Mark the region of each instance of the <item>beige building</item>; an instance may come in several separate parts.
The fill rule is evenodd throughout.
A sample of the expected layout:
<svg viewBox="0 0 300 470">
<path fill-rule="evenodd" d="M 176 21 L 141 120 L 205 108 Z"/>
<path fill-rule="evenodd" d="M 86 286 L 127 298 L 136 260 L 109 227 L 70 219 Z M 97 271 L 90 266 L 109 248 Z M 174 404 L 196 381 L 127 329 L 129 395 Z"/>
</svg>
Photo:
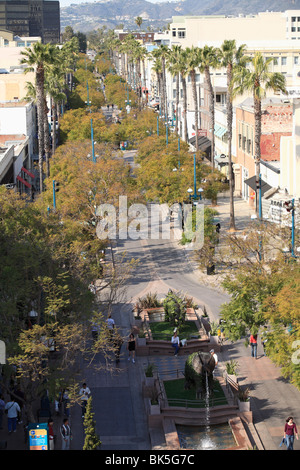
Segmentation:
<svg viewBox="0 0 300 470">
<path fill-rule="evenodd" d="M 254 37 L 256 41 L 284 41 L 288 39 L 295 40 L 300 39 L 300 15 L 299 10 L 288 10 L 283 12 L 262 12 L 255 15 L 249 15 L 227 16 L 223 15 L 217 16 L 175 16 L 170 26 L 170 41 L 174 44 L 178 43 L 184 47 L 198 46 L 203 40 L 206 44 L 212 41 L 219 41 L 223 42 L 226 39 L 235 39 L 244 42 L 252 41 Z"/>
<path fill-rule="evenodd" d="M 288 137 L 288 136 L 281 138 L 280 165 L 280 187 L 287 190 L 288 194 L 292 195 L 296 198 L 300 198 L 300 96 L 297 98 L 293 99 L 293 129 L 292 136 Z"/>
<path fill-rule="evenodd" d="M 25 74 L 24 73 L 25 66 L 20 64 L 20 62 L 23 57 L 21 53 L 26 47 L 30 47 L 35 42 L 41 42 L 41 37 L 23 37 L 15 36 L 11 31 L 0 31 L 0 32 L 0 102 L 4 102 L 21 100 L 27 95 L 26 82 L 34 82 L 34 72 Z"/>
</svg>

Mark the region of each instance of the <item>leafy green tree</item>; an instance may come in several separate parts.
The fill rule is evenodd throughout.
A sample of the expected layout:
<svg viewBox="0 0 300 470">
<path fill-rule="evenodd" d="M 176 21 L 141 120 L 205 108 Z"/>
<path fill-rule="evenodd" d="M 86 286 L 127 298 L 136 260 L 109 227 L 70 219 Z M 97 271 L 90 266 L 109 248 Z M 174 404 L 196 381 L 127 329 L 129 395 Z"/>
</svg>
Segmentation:
<svg viewBox="0 0 300 470">
<path fill-rule="evenodd" d="M 87 402 L 87 406 L 83 426 L 84 424 L 85 438 L 83 448 L 83 450 L 98 450 L 101 445 L 101 441 L 96 431 L 96 423 L 94 419 L 94 414 L 92 411 L 92 397 L 90 397 Z"/>
<path fill-rule="evenodd" d="M 181 297 L 180 294 L 175 292 L 170 289 L 166 297 L 163 302 L 163 304 L 165 315 L 165 321 L 171 322 L 171 325 L 180 329 L 180 326 L 184 324 L 186 320 L 186 304 L 184 298 Z"/>
</svg>

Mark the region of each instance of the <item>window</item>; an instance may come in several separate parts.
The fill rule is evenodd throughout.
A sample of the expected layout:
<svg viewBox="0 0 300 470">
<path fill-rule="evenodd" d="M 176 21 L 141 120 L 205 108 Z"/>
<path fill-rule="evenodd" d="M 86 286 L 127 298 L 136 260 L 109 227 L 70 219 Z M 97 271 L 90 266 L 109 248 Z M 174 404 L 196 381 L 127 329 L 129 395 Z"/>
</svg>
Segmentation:
<svg viewBox="0 0 300 470">
<path fill-rule="evenodd" d="M 185 38 L 186 36 L 186 30 L 184 29 L 178 29 L 178 38 Z"/>
<path fill-rule="evenodd" d="M 299 56 L 294 56 L 294 65 L 298 65 L 299 63 Z"/>
<path fill-rule="evenodd" d="M 278 57 L 274 57 L 273 61 L 274 65 L 278 65 L 279 58 Z"/>
<path fill-rule="evenodd" d="M 281 57 L 281 65 L 283 66 L 287 65 L 287 57 Z"/>
<path fill-rule="evenodd" d="M 239 148 L 241 148 L 242 137 L 240 133 L 238 136 Z"/>
<path fill-rule="evenodd" d="M 246 148 L 246 136 L 243 136 L 242 139 L 242 148 L 245 152 Z"/>
<path fill-rule="evenodd" d="M 176 37 L 176 29 L 172 29 L 172 36 L 175 37 Z"/>
</svg>

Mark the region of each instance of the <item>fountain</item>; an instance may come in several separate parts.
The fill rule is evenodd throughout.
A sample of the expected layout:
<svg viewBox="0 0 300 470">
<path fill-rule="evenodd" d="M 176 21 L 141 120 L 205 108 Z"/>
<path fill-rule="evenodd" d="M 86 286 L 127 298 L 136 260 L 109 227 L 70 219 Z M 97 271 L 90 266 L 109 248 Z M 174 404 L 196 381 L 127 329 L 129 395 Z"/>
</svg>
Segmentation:
<svg viewBox="0 0 300 470">
<path fill-rule="evenodd" d="M 191 388 L 192 386 L 196 388 L 196 397 L 205 400 L 205 425 L 199 427 L 193 426 L 177 425 L 177 431 L 181 448 L 189 448 L 206 450 L 218 449 L 235 446 L 235 441 L 230 426 L 227 424 L 215 425 L 211 428 L 210 421 L 210 398 L 213 394 L 213 373 L 215 366 L 215 361 L 212 355 L 206 352 L 197 352 L 190 355 L 187 360 L 185 366 L 185 388 Z"/>
<path fill-rule="evenodd" d="M 185 370 L 184 374 L 185 378 L 185 388 L 189 389 L 192 387 L 196 387 L 196 398 L 207 399 L 213 395 L 213 371 L 215 367 L 215 361 L 213 357 L 210 353 L 204 352 L 196 352 L 188 356 L 185 366 Z"/>
</svg>

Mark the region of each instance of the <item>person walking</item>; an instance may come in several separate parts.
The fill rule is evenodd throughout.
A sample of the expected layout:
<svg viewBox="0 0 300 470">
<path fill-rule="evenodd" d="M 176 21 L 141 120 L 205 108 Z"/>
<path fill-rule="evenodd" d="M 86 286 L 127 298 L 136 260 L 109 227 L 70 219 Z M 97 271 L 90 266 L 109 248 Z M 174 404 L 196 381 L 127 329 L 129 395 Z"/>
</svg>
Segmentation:
<svg viewBox="0 0 300 470">
<path fill-rule="evenodd" d="M 79 392 L 81 400 L 82 416 L 83 419 L 85 414 L 86 413 L 86 409 L 88 400 L 91 395 L 91 392 L 89 388 L 86 383 L 83 383 L 82 387 Z"/>
<path fill-rule="evenodd" d="M 5 411 L 7 412 L 8 424 L 8 430 L 9 434 L 12 432 L 16 432 L 16 426 L 18 417 L 18 413 L 20 413 L 20 407 L 18 403 L 11 396 L 11 400 L 5 405 Z"/>
<path fill-rule="evenodd" d="M 257 358 L 257 334 L 251 334 L 250 337 L 251 355 L 253 357 Z"/>
<path fill-rule="evenodd" d="M 171 343 L 173 348 L 175 348 L 174 356 L 177 357 L 177 356 L 179 352 L 180 341 L 178 335 L 177 330 L 175 330 L 171 339 Z"/>
<path fill-rule="evenodd" d="M 62 449 L 60 450 L 70 450 L 70 442 L 72 438 L 72 436 L 71 427 L 70 429 L 68 418 L 63 419 L 63 423 L 60 429 L 60 431 L 62 439 Z"/>
<path fill-rule="evenodd" d="M 286 420 L 285 426 L 284 429 L 284 438 L 286 442 L 287 448 L 287 450 L 293 450 L 294 441 L 295 435 L 297 440 L 298 440 L 298 436 L 297 427 L 295 423 L 294 422 L 293 417 L 289 416 Z"/>
<path fill-rule="evenodd" d="M 132 362 L 135 363 L 135 355 L 136 341 L 133 333 L 131 333 L 129 337 L 127 345 L 128 355 L 128 360 L 129 362 L 132 356 Z"/>
<path fill-rule="evenodd" d="M 55 439 L 53 428 L 53 424 L 54 424 L 52 419 L 50 418 L 48 421 L 48 427 L 49 445 L 49 450 L 54 450 L 54 437 Z"/>
</svg>

